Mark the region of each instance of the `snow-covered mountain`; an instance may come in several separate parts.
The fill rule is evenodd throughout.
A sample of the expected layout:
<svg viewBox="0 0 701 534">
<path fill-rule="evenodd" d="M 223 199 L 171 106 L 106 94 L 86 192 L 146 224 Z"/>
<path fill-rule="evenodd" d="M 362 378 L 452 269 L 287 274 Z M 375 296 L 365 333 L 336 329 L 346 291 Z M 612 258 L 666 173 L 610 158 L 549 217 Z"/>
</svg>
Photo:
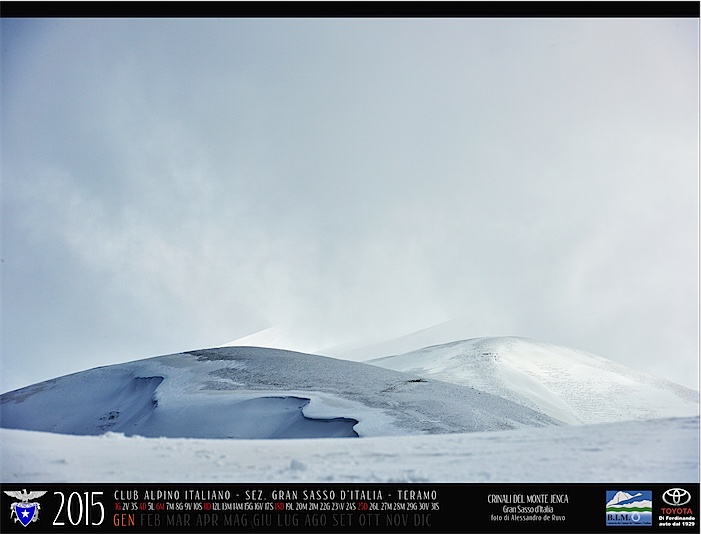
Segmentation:
<svg viewBox="0 0 701 534">
<path fill-rule="evenodd" d="M 687 416 L 699 416 L 699 393 L 669 381 L 657 378 L 594 355 L 565 347 L 516 337 L 496 337 L 471 339 L 427 347 L 412 352 L 371 360 L 367 363 L 420 376 L 467 386 L 513 401 L 568 424 L 609 422 L 640 419 Z"/>
<path fill-rule="evenodd" d="M 472 330 L 466 318 L 455 318 L 455 319 L 397 337 L 378 340 L 361 340 L 326 348 L 318 353 L 326 355 L 356 361 L 366 361 L 386 356 L 401 354 L 427 347 L 466 339 L 472 336 L 467 334 Z"/>
<path fill-rule="evenodd" d="M 88 435 L 109 431 L 152 437 L 243 438 L 279 438 L 360 436 L 487 431 L 559 424 L 551 418 L 514 402 L 469 387 L 426 379 L 365 364 L 276 349 L 248 347 L 224 347 L 153 358 L 90 370 L 30 386 L 1 396 L 0 427 Z"/>
<path fill-rule="evenodd" d="M 698 393 L 579 351 L 518 338 L 482 338 L 431 346 L 365 363 L 271 348 L 230 346 L 188 352 L 91 369 L 0 395 L 0 480 L 5 482 L 58 481 L 185 481 L 526 482 L 698 482 L 699 447 Z M 405 347 L 432 337 L 426 333 L 394 344 Z M 621 455 L 635 443 L 634 453 Z"/>
</svg>

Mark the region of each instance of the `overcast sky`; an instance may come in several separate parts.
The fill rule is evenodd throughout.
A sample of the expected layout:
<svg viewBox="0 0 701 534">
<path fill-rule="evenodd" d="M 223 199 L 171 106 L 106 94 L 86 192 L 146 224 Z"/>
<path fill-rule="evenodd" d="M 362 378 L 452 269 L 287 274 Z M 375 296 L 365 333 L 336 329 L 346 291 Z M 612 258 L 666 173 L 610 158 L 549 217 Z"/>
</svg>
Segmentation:
<svg viewBox="0 0 701 534">
<path fill-rule="evenodd" d="M 2 391 L 95 366 L 221 344 L 276 324 L 291 325 L 300 336 L 328 346 L 357 338 L 398 336 L 460 316 L 467 324 L 465 337 L 517 335 L 582 349 L 696 388 L 698 379 L 698 19 L 254 20 L 14 20 L 2 19 Z"/>
</svg>

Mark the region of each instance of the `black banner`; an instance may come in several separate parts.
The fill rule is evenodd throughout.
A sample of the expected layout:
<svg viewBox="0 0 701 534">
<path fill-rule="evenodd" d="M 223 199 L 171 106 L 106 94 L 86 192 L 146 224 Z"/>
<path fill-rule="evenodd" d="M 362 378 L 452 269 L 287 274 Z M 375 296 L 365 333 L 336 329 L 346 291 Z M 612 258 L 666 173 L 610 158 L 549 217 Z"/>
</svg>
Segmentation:
<svg viewBox="0 0 701 534">
<path fill-rule="evenodd" d="M 410 2 L 378 1 L 370 3 L 351 1 L 320 2 L 316 1 L 257 1 L 225 2 L 208 0 L 175 2 L 147 1 L 134 2 L 116 1 L 87 2 L 83 1 L 12 1 L 3 3 L 2 17 L 128 17 L 132 18 L 155 17 L 281 17 L 296 18 L 379 17 L 383 18 L 422 17 L 460 17 L 483 18 L 524 17 L 555 18 L 591 17 L 600 18 L 661 18 L 677 17 L 684 18 L 695 18 L 699 16 L 699 2 L 685 0 L 649 1 L 641 2 L 619 1 L 502 1 L 498 2 L 488 1 L 461 2 L 449 1 L 414 1 Z"/>
<path fill-rule="evenodd" d="M 0 507 L 0 532 L 285 532 L 341 532 L 387 533 L 396 532 L 493 533 L 538 532 L 543 533 L 698 532 L 699 484 L 294 484 L 21 484 L 3 484 Z"/>
</svg>

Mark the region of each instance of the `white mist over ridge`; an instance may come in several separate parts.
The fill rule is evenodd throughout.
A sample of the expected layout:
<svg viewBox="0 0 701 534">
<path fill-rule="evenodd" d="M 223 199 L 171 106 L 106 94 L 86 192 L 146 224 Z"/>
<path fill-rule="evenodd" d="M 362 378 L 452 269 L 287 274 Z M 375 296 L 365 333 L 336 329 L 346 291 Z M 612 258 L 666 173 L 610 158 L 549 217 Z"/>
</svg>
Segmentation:
<svg viewBox="0 0 701 534">
<path fill-rule="evenodd" d="M 501 340 L 522 339 L 571 354 L 577 353 L 587 355 L 595 359 L 609 361 L 614 365 L 620 365 L 633 375 L 640 376 L 645 373 L 662 381 L 682 385 L 679 381 L 670 380 L 659 376 L 659 366 L 651 365 L 649 359 L 631 363 L 624 363 L 612 357 L 604 358 L 586 351 L 552 343 L 533 340 L 523 336 L 475 336 L 474 326 L 469 317 L 459 317 L 448 321 L 392 338 L 380 337 L 354 339 L 330 346 L 326 346 L 323 341 L 311 335 L 306 335 L 288 325 L 278 325 L 249 335 L 227 343 L 222 346 L 258 346 L 305 352 L 354 361 L 367 361 L 384 357 L 408 353 L 429 347 L 474 339 L 493 340 L 496 344 Z M 683 382 L 684 388 L 698 390 L 698 368 L 695 376 Z"/>
<path fill-rule="evenodd" d="M 594 423 L 676 416 L 699 416 L 699 393 L 695 390 L 587 352 L 559 345 L 513 336 L 487 337 L 468 339 L 464 334 L 470 327 L 462 317 L 398 337 L 381 341 L 358 341 L 320 350 L 316 353 L 336 358 L 369 363 L 382 367 L 478 389 L 524 405 L 566 424 Z M 300 345 L 292 329 L 281 326 L 268 329 L 227 344 L 257 345 L 292 349 Z M 319 346 L 307 342 L 306 346 Z"/>
<path fill-rule="evenodd" d="M 323 344 L 300 334 L 296 329 L 288 325 L 276 325 L 221 345 L 223 347 L 241 346 L 271 348 L 307 353 L 315 354 L 319 352 Z"/>
</svg>

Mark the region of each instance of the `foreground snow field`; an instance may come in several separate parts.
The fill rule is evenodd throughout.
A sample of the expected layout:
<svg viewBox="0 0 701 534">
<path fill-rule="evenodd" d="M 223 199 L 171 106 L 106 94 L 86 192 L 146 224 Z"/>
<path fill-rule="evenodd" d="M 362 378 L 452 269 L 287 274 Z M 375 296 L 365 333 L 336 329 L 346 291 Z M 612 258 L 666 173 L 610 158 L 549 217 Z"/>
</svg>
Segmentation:
<svg viewBox="0 0 701 534">
<path fill-rule="evenodd" d="M 699 483 L 699 427 L 697 417 L 607 424 L 538 428 L 494 432 L 353 439 L 221 440 L 126 437 L 122 434 L 108 433 L 101 436 L 76 436 L 6 429 L 0 429 L 2 482 L 215 482 L 437 482 L 554 482 Z"/>
</svg>

